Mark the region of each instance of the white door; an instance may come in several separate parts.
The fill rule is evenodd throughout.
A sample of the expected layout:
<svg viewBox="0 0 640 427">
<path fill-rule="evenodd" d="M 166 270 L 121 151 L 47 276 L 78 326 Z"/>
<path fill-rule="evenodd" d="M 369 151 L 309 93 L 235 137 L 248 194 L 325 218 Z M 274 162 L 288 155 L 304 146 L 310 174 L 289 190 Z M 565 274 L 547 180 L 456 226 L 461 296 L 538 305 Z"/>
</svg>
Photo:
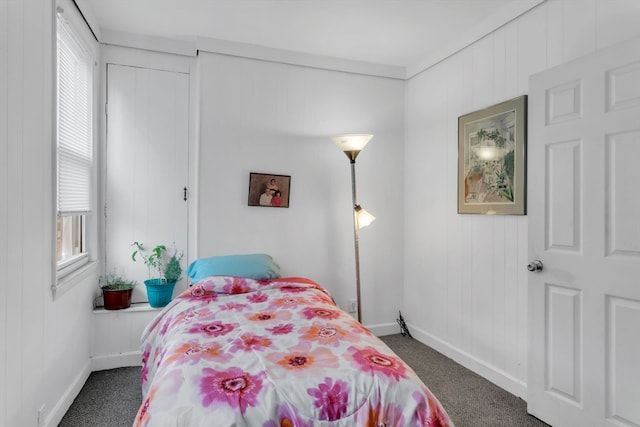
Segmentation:
<svg viewBox="0 0 640 427">
<path fill-rule="evenodd" d="M 533 76 L 530 81 L 529 113 L 529 257 L 543 262 L 543 271 L 529 273 L 529 292 L 528 411 L 555 427 L 622 426 L 640 426 L 640 40 L 633 40 Z"/>
<path fill-rule="evenodd" d="M 188 202 L 185 189 L 188 181 L 189 99 L 189 74 L 110 64 L 107 68 L 107 113 L 105 237 L 106 247 L 106 273 L 117 272 L 138 281 L 139 285 L 134 291 L 133 302 L 147 301 L 143 280 L 148 278 L 147 268 L 140 262 L 135 263 L 131 260 L 132 244 L 136 240 L 148 246 L 164 244 L 168 247 L 173 246 L 187 254 L 187 236 Z M 184 278 L 176 287 L 174 294 L 187 287 Z M 183 269 L 187 262 L 186 255 L 182 260 Z"/>
</svg>

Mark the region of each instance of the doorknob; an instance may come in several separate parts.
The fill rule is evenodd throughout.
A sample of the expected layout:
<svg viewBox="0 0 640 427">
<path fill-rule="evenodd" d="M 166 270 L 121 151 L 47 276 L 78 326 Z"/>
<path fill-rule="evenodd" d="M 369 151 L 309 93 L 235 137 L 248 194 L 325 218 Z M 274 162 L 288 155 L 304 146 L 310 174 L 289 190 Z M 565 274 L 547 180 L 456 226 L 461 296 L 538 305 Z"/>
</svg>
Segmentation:
<svg viewBox="0 0 640 427">
<path fill-rule="evenodd" d="M 528 271 L 533 272 L 539 272 L 543 270 L 543 263 L 539 260 L 532 260 L 527 266 Z"/>
</svg>

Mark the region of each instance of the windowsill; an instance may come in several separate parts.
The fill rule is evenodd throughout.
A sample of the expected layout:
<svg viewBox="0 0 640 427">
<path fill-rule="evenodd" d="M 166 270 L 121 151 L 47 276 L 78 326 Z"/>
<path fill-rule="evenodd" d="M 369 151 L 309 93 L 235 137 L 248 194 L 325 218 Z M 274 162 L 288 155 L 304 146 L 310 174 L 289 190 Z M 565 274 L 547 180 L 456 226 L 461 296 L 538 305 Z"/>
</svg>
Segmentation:
<svg viewBox="0 0 640 427">
<path fill-rule="evenodd" d="M 57 266 L 57 275 L 58 279 L 62 279 L 69 275 L 73 274 L 75 271 L 79 271 L 83 266 L 89 263 L 88 253 L 85 252 L 68 258 L 63 261 L 59 262 Z"/>
<path fill-rule="evenodd" d="M 94 314 L 116 313 L 123 312 L 140 312 L 159 311 L 163 308 L 155 308 L 150 306 L 148 302 L 143 303 L 132 303 L 130 307 L 128 308 L 117 310 L 107 310 L 102 307 L 97 307 L 93 310 Z"/>
<path fill-rule="evenodd" d="M 96 277 L 98 262 L 92 261 L 59 279 L 51 286 L 52 296 L 54 300 L 58 298 L 71 289 L 91 276 Z M 96 287 L 97 285 L 97 277 L 96 280 Z"/>
</svg>

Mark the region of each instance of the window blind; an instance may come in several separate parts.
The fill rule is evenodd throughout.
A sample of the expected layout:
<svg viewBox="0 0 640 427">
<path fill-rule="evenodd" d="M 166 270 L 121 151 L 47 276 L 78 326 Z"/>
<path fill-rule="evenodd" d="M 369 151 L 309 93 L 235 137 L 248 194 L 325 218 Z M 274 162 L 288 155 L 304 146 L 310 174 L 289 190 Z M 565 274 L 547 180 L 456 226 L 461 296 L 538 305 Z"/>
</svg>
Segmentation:
<svg viewBox="0 0 640 427">
<path fill-rule="evenodd" d="M 93 148 L 92 121 L 92 58 L 77 40 L 71 29 L 59 13 L 57 19 L 58 66 L 57 117 L 57 207 L 58 215 L 83 215 L 91 212 L 91 173 Z"/>
</svg>

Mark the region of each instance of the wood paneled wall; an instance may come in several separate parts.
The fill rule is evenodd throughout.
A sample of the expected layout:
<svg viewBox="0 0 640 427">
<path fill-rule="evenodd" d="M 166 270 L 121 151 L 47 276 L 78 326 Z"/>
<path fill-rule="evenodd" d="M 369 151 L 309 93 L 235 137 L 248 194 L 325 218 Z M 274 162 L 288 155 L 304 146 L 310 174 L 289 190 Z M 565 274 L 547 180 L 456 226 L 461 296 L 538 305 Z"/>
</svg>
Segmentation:
<svg viewBox="0 0 640 427">
<path fill-rule="evenodd" d="M 377 332 L 397 331 L 395 320 L 402 298 L 402 183 L 404 102 L 404 81 L 209 53 L 201 51 L 198 58 L 200 79 L 200 120 L 198 224 L 198 256 L 259 252 L 271 254 L 286 276 L 303 275 L 327 287 L 341 307 L 347 307 L 349 299 L 355 299 L 353 220 L 351 213 L 351 186 L 349 160 L 331 141 L 329 136 L 345 133 L 371 133 L 375 136 L 359 156 L 357 166 L 357 201 L 377 217 L 375 224 L 360 231 L 360 251 L 362 290 L 363 322 Z M 280 209 L 246 206 L 249 172 L 291 175 L 291 195 L 289 209 Z"/>
<path fill-rule="evenodd" d="M 39 375 L 44 357 L 41 347 L 44 331 L 43 307 L 47 286 L 50 282 L 51 247 L 43 247 L 43 236 L 51 232 L 51 191 L 47 191 L 51 181 L 51 74 L 51 38 L 44 33 L 51 31 L 51 7 L 45 8 L 42 1 L 12 1 L 0 2 L 0 198 L 2 202 L 0 210 L 0 243 L 2 250 L 0 257 L 0 308 L 2 323 L 0 330 L 0 425 L 35 425 L 38 408 L 34 396 L 39 395 Z"/>
<path fill-rule="evenodd" d="M 95 274 L 87 274 L 84 281 L 54 300 L 50 288 L 53 282 L 54 202 L 53 188 L 54 172 L 53 106 L 54 70 L 54 2 L 47 0 L 0 0 L 0 425 L 25 427 L 55 425 L 89 374 L 89 360 L 92 300 L 97 291 Z"/>
<path fill-rule="evenodd" d="M 529 77 L 538 72 L 640 34 L 640 2 L 632 0 L 549 0 L 524 15 L 407 81 L 407 134 L 405 158 L 405 317 L 421 340 L 516 394 L 526 397 L 527 347 L 527 278 L 528 222 L 526 216 L 457 215 L 457 118 L 462 115 L 523 94 L 527 94 Z M 529 186 L 542 184 L 529 181 Z"/>
</svg>

